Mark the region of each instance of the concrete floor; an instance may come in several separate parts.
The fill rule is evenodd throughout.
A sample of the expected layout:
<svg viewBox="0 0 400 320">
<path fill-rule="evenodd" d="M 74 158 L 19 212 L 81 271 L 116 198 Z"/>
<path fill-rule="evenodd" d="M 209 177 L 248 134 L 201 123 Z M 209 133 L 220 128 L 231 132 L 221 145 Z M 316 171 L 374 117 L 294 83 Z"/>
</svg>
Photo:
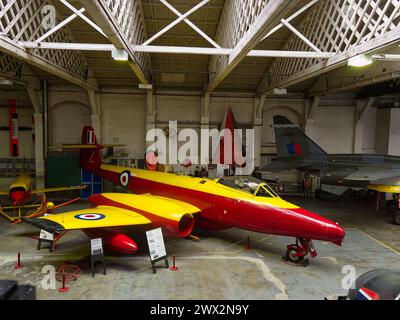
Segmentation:
<svg viewBox="0 0 400 320">
<path fill-rule="evenodd" d="M 377 268 L 387 268 L 400 269 L 400 227 L 390 224 L 388 216 L 374 213 L 374 203 L 352 202 L 293 201 L 304 207 L 341 223 L 348 230 L 344 246 L 340 248 L 328 243 L 315 242 L 319 255 L 308 267 L 295 267 L 282 262 L 281 257 L 285 251 L 286 245 L 292 243 L 293 239 L 253 233 L 236 229 L 219 232 L 199 231 L 195 233 L 202 239 L 198 243 L 185 240 L 166 240 L 167 251 L 169 255 L 176 255 L 179 271 L 175 272 L 162 268 L 164 263 L 160 263 L 157 274 L 153 275 L 147 254 L 143 253 L 133 257 L 121 256 L 107 256 L 107 276 L 102 275 L 99 268 L 96 278 L 91 277 L 87 257 L 89 246 L 88 240 L 82 232 L 78 231 L 69 232 L 58 244 L 56 252 L 52 254 L 45 249 L 36 252 L 36 241 L 29 237 L 30 234 L 37 234 L 37 230 L 29 225 L 12 225 L 4 219 L 0 218 L 0 279 L 16 279 L 21 284 L 37 285 L 37 299 L 159 299 L 163 300 L 176 299 L 244 299 L 313 299 L 320 300 L 332 294 L 347 294 L 341 285 L 344 275 L 341 269 L 348 264 L 355 267 L 358 275 Z M 44 265 L 60 266 L 65 263 L 78 264 L 82 269 L 82 275 L 77 281 L 69 284 L 70 290 L 66 293 L 60 293 L 56 290 L 45 290 L 40 287 L 44 274 L 40 273 Z M 21 251 L 24 268 L 18 270 L 14 269 L 17 251 Z M 251 236 L 252 250 L 245 250 L 247 236 Z M 81 208 L 83 205 L 72 205 L 69 210 Z M 57 281 L 57 288 L 61 285 Z"/>
</svg>

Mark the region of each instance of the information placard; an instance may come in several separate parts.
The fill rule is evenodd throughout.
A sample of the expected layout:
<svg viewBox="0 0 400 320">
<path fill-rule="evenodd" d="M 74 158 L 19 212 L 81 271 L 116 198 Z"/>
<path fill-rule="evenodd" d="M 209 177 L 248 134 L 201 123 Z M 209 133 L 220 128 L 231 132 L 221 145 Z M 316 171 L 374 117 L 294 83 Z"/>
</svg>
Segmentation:
<svg viewBox="0 0 400 320">
<path fill-rule="evenodd" d="M 157 229 L 151 230 L 146 232 L 147 239 L 151 261 L 153 262 L 162 259 L 166 258 L 166 251 L 161 227 Z"/>
<path fill-rule="evenodd" d="M 91 239 L 91 255 L 98 255 L 103 254 L 103 248 L 102 239 L 100 238 L 96 239 Z"/>
<path fill-rule="evenodd" d="M 54 238 L 53 234 L 50 233 L 44 230 L 41 230 L 40 233 L 39 238 L 42 240 L 53 241 L 54 239 Z"/>
</svg>

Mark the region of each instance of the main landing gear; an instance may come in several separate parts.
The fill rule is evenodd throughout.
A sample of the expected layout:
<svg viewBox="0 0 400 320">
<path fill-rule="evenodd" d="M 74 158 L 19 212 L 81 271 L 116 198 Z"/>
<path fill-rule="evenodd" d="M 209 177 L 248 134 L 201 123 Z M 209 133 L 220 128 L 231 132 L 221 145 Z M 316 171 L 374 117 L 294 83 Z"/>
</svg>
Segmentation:
<svg viewBox="0 0 400 320">
<path fill-rule="evenodd" d="M 400 212 L 399 205 L 400 205 L 399 201 L 391 200 L 389 201 L 387 201 L 386 204 L 388 210 L 392 215 L 393 222 L 397 225 L 400 225 Z"/>
<path fill-rule="evenodd" d="M 296 244 L 288 245 L 286 254 L 283 260 L 291 263 L 297 265 L 301 265 L 305 267 L 309 264 L 309 260 L 305 258 L 309 253 L 312 258 L 314 258 L 318 255 L 312 241 L 307 239 L 301 238 L 296 238 Z"/>
</svg>

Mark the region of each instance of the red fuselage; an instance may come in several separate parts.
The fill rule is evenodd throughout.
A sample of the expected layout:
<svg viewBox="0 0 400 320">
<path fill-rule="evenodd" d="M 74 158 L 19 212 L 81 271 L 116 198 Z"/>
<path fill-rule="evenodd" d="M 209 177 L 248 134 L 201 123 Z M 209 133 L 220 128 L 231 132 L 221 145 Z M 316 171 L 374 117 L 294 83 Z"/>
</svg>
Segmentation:
<svg viewBox="0 0 400 320">
<path fill-rule="evenodd" d="M 175 186 L 146 179 L 135 176 L 130 179 L 128 187 L 133 193 L 140 194 L 151 193 L 149 194 L 175 199 L 181 201 L 186 202 L 199 208 L 202 212 L 196 218 L 196 226 L 202 228 L 219 230 L 228 228 L 235 227 L 257 232 L 285 236 L 290 236 L 312 240 L 328 241 L 341 246 L 346 232 L 336 223 L 311 212 L 300 208 L 290 209 L 276 207 L 269 204 L 256 201 L 237 199 L 231 198 L 191 189 L 184 186 Z M 115 172 L 103 169 L 99 169 L 95 172 L 105 179 L 111 181 L 116 184 L 119 184 L 120 175 Z"/>
</svg>

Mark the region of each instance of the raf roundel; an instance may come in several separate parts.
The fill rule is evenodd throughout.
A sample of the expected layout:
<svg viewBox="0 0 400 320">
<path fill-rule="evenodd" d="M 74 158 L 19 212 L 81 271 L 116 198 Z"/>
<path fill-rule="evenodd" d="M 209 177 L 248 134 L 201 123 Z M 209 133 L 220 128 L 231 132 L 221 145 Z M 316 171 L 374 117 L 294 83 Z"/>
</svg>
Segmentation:
<svg viewBox="0 0 400 320">
<path fill-rule="evenodd" d="M 121 173 L 119 177 L 120 185 L 123 187 L 128 187 L 130 178 L 130 173 L 129 171 L 125 171 Z"/>
<path fill-rule="evenodd" d="M 75 216 L 76 219 L 90 221 L 96 221 L 104 219 L 106 216 L 102 214 L 80 214 Z"/>
</svg>

